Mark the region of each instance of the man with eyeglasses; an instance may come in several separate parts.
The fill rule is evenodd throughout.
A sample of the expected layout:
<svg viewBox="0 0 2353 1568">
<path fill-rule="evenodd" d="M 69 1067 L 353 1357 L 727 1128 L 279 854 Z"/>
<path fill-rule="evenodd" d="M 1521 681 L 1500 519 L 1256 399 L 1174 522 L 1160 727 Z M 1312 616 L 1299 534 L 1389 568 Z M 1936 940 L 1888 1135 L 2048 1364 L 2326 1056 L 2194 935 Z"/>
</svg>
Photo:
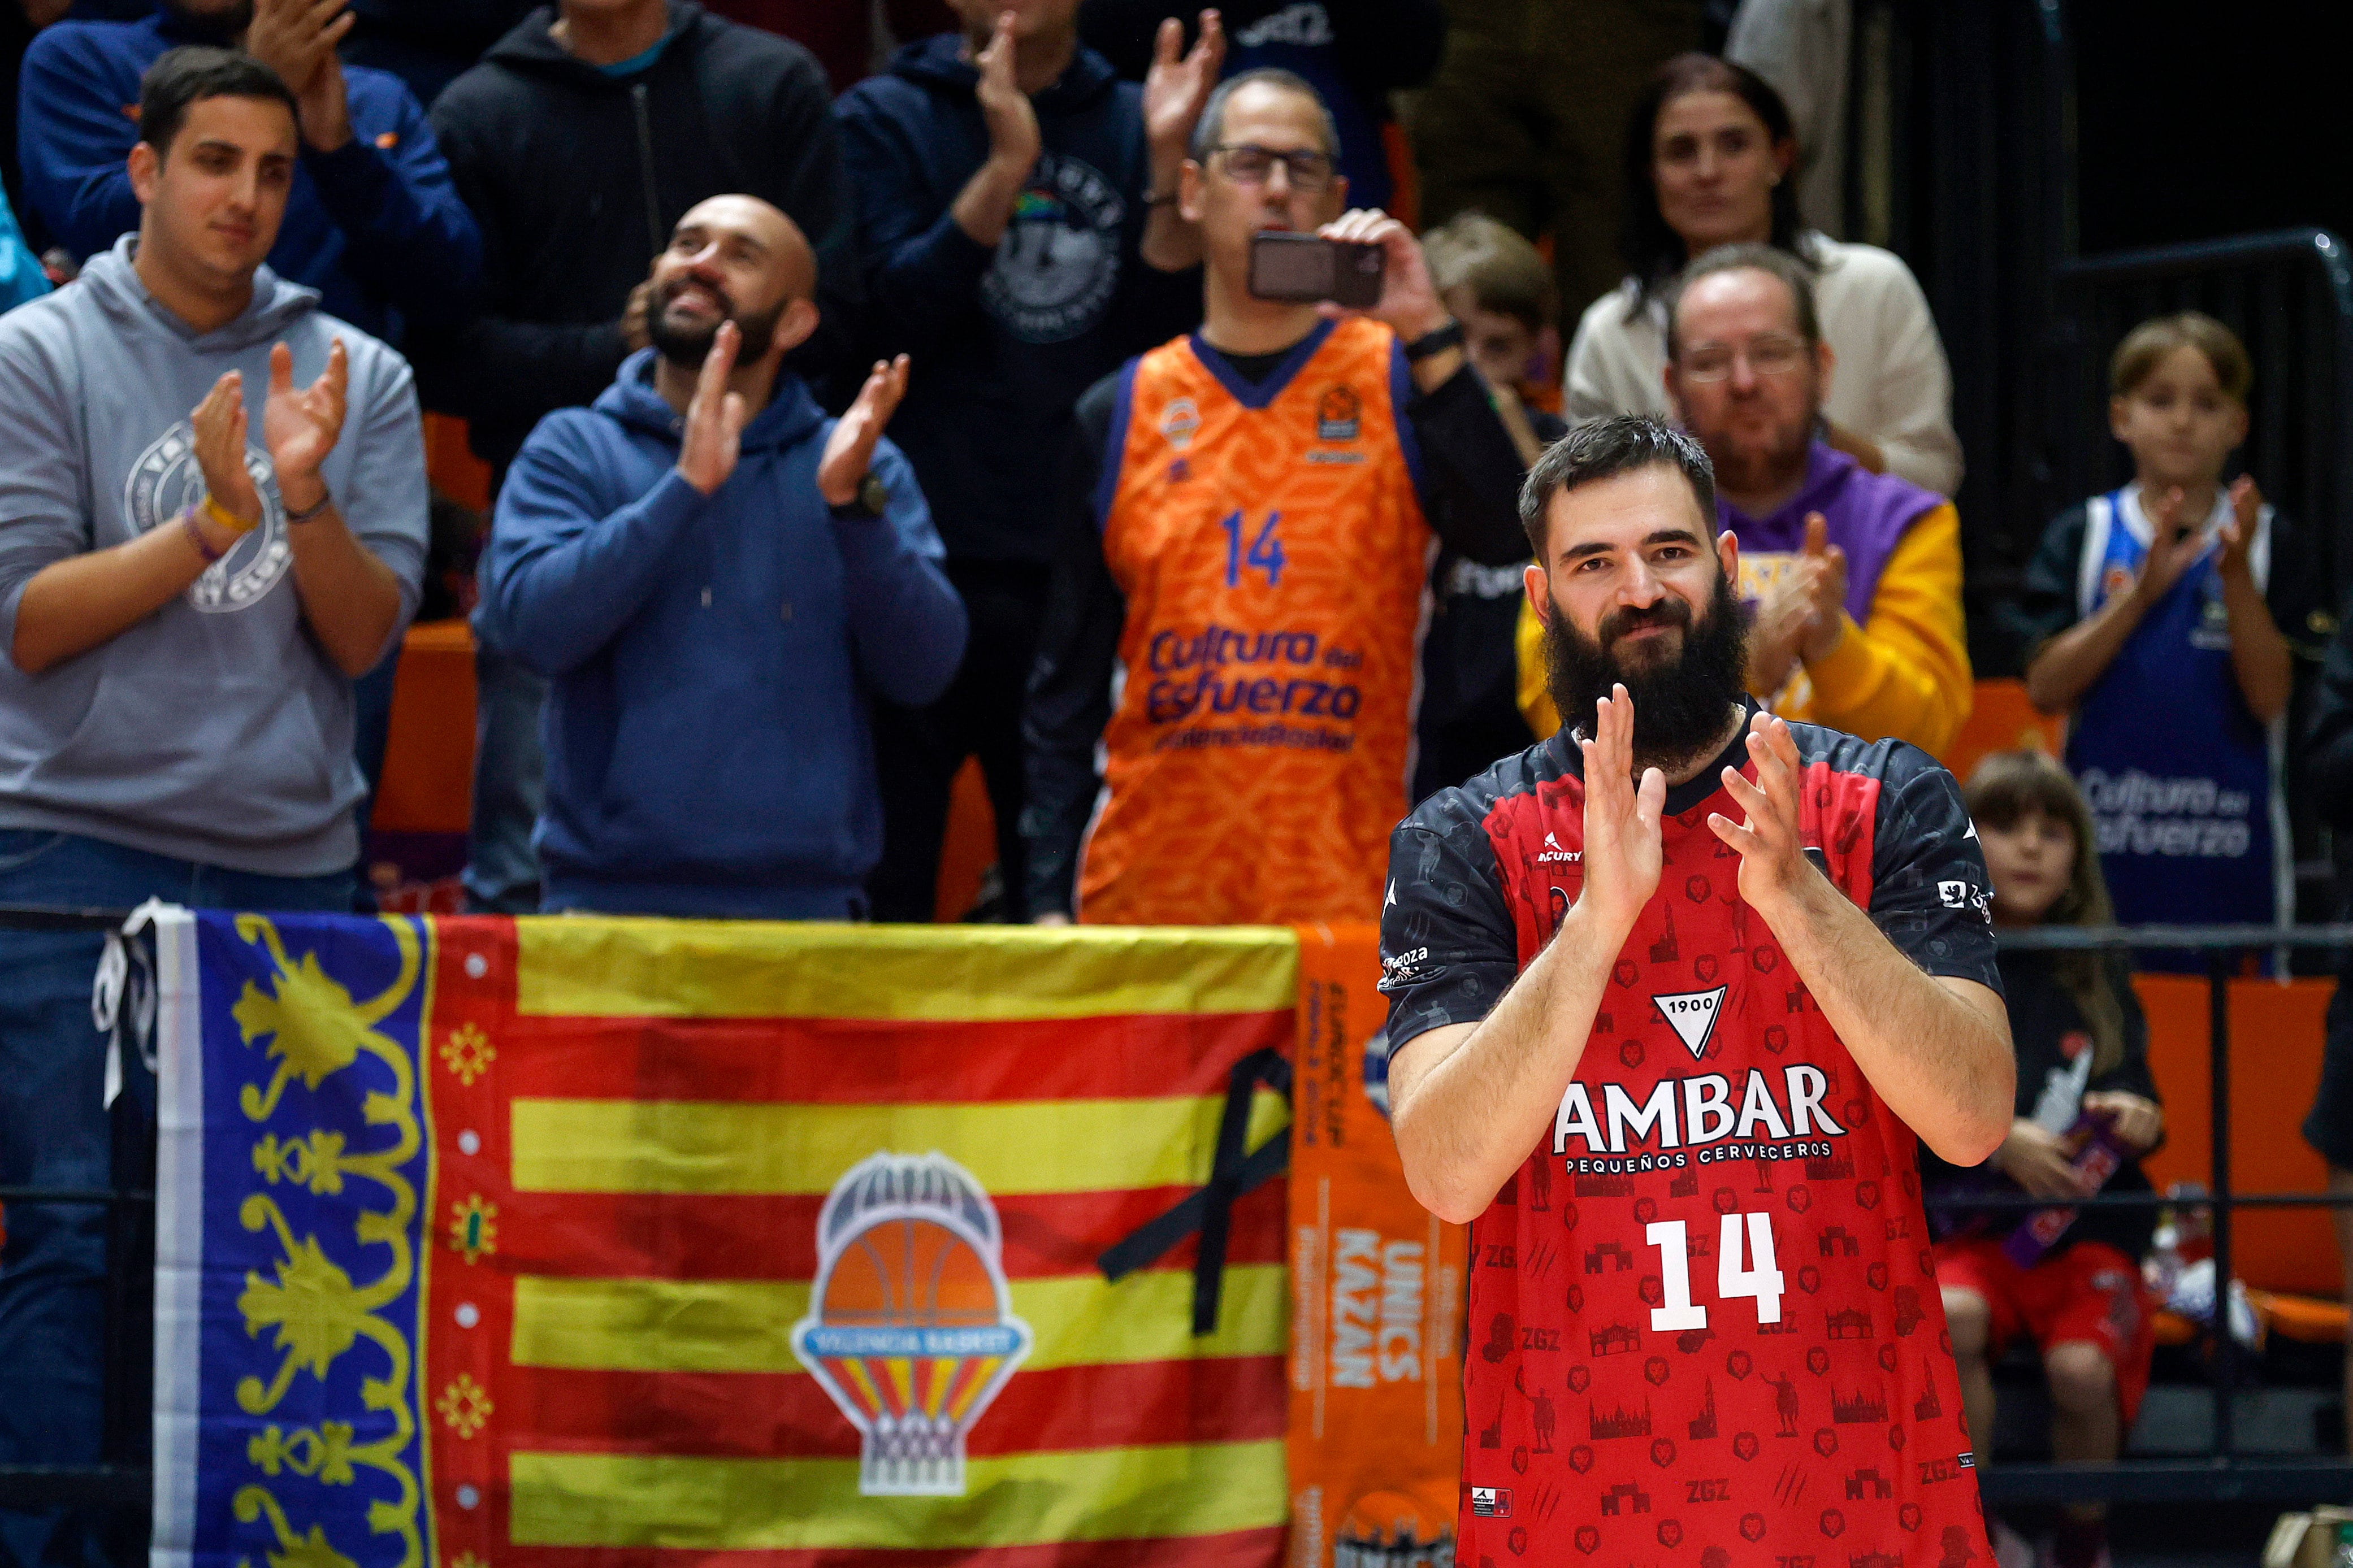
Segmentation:
<svg viewBox="0 0 2353 1568">
<path fill-rule="evenodd" d="M 1972 689 L 1960 598 L 1962 570 L 1957 512 L 1950 500 L 1892 475 L 1873 474 L 1823 441 L 1823 409 L 1836 362 L 1820 332 L 1810 275 L 1802 261 L 1766 245 L 1735 245 L 1706 252 L 1685 269 L 1672 296 L 1665 386 L 1679 416 L 1715 466 L 1720 525 L 1740 540 L 1740 595 L 1753 606 L 1746 686 L 1785 717 L 1827 725 L 1867 739 L 1899 738 L 1936 754 L 1951 742 L 1970 710 Z M 1524 710 L 1544 734 L 1558 722 L 1534 695 L 1544 668 L 1524 623 L 1520 658 Z"/>
<path fill-rule="evenodd" d="M 1028 710 L 1029 900 L 1038 918 L 1116 923 L 1218 923 L 1375 918 L 1390 829 L 1406 810 L 1419 650 L 1433 531 L 1472 561 L 1503 566 L 1526 554 L 1514 531 L 1520 461 L 1405 226 L 1377 210 L 1347 211 L 1334 124 L 1311 86 L 1287 72 L 1256 69 L 1221 84 L 1200 115 L 1178 188 L 1180 213 L 1199 226 L 1205 259 L 1203 327 L 1134 361 L 1079 400 L 1077 441 L 1061 483 L 1060 557 Z M 1252 237 L 1274 230 L 1378 246 L 1386 269 L 1380 297 L 1368 311 L 1257 297 L 1249 286 Z"/>
</svg>

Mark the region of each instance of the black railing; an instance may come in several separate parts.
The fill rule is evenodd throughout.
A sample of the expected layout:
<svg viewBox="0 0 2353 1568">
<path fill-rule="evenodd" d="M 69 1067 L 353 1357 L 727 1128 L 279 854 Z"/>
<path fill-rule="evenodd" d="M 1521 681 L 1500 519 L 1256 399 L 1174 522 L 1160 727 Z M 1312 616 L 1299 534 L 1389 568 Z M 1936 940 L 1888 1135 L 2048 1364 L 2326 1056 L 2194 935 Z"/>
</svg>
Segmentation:
<svg viewBox="0 0 2353 1568">
<path fill-rule="evenodd" d="M 2353 1194 L 2236 1191 L 2229 1135 L 2232 1089 L 2229 990 L 2246 955 L 2282 949 L 2353 950 L 2353 923 L 2319 926 L 2154 926 L 2097 929 L 2056 926 L 2001 931 L 1997 937 L 2004 949 L 2053 951 L 2093 949 L 2203 952 L 2208 958 L 2210 1172 L 2207 1194 L 2188 1202 L 2211 1212 L 2215 1289 L 2211 1345 L 2213 1453 L 2188 1459 L 2121 1458 L 2112 1464 L 2016 1463 L 1989 1465 L 1978 1472 L 1988 1502 L 2017 1500 L 2206 1501 L 2249 1500 L 2306 1501 L 2353 1499 L 2353 1459 L 2341 1456 L 2251 1455 L 2238 1451 L 2234 1399 L 2243 1384 L 2242 1360 L 2230 1323 L 2235 1212 L 2244 1208 L 2353 1207 Z M 2100 1194 L 2070 1202 L 2069 1206 L 2155 1207 L 2185 1202 L 2156 1192 Z M 2048 1208 L 2048 1199 L 1972 1195 L 1940 1206 Z"/>
</svg>

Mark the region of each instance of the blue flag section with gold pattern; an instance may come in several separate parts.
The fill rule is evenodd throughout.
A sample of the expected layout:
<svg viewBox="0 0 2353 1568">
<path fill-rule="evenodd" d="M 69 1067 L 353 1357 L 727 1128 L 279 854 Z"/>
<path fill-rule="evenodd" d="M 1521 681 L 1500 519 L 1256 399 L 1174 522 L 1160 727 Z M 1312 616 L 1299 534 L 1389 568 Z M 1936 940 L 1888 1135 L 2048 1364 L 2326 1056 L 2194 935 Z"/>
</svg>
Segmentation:
<svg viewBox="0 0 2353 1568">
<path fill-rule="evenodd" d="M 429 1560 L 420 1317 L 426 1264 L 418 1219 L 432 1199 L 419 1039 L 430 1005 L 419 922 L 329 921 L 177 915 L 160 930 L 164 1027 L 159 1247 L 158 1479 L 158 1546 L 184 1560 L 227 1568 L 266 1560 L 280 1568 L 332 1568 L 344 1562 L 414 1565 Z"/>
</svg>

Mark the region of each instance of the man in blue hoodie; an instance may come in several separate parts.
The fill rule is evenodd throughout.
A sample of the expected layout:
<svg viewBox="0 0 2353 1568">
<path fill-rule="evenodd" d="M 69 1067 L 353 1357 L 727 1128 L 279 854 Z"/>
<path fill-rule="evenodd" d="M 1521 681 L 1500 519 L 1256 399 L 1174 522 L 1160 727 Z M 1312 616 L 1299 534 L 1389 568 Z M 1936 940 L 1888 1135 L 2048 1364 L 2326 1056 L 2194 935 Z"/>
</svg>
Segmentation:
<svg viewBox="0 0 2353 1568">
<path fill-rule="evenodd" d="M 540 422 L 510 468 L 481 572 L 482 614 L 498 642 L 553 682 L 545 714 L 546 802 L 536 833 L 545 909 L 707 917 L 846 920 L 865 912 L 864 880 L 881 850 L 881 822 L 866 709 L 873 694 L 913 706 L 936 698 L 965 651 L 965 615 L 936 563 L 942 550 L 911 468 L 881 432 L 907 385 L 907 360 L 876 364 L 846 416 L 830 421 L 780 361 L 818 327 L 816 255 L 791 219 L 757 197 L 727 195 L 690 208 L 650 272 L 647 330 L 652 346 L 631 356 L 592 408 L 559 410 Z"/>
<path fill-rule="evenodd" d="M 1051 468 L 1078 395 L 1129 357 L 1190 327 L 1200 319 L 1199 239 L 1173 205 L 1187 136 L 1218 77 L 1224 43 L 1216 11 L 1202 12 L 1200 42 L 1183 54 L 1175 20 L 1162 27 L 1146 84 L 1125 84 L 1078 37 L 1077 0 L 952 0 L 964 28 L 902 47 L 886 72 L 854 86 L 836 104 L 864 261 L 872 350 L 912 353 L 923 365 L 896 428 L 937 515 L 950 575 L 973 618 L 971 650 L 947 695 L 920 711 L 885 709 L 877 718 L 887 823 L 885 855 L 871 886 L 877 919 L 930 920 L 951 781 L 967 755 L 978 756 L 993 802 L 1006 919 L 1027 920 L 1020 718 L 1053 556 Z"/>
<path fill-rule="evenodd" d="M 236 909 L 349 910 L 357 853 L 353 679 L 396 639 L 419 595 L 428 514 L 419 416 L 407 364 L 382 342 L 318 310 L 318 297 L 260 265 L 276 239 L 300 153 L 295 102 L 278 76 L 248 57 L 190 47 L 167 54 L 146 75 L 129 175 L 142 209 L 140 229 L 90 261 L 77 282 L 0 318 L 0 904 L 127 910 L 150 898 Z M 10 1203 L 0 1265 L 0 1464 L 88 1464 L 100 1458 L 109 1223 L 101 1208 Z M 142 1184 L 111 1164 L 102 1045 L 89 1007 L 100 934 L 94 931 L 0 931 L 0 1184 L 68 1189 Z M 0 1563 L 86 1564 L 102 1558 L 94 1521 L 56 1510 L 0 1510 Z M 153 1108 L 153 1078 L 126 1052 L 120 1115 Z M 141 1344 L 138 1323 L 117 1321 L 124 1344 Z"/>
<path fill-rule="evenodd" d="M 296 97 L 301 151 L 270 264 L 278 277 L 319 290 L 324 310 L 380 337 L 398 338 L 401 324 L 451 325 L 470 315 L 480 297 L 482 273 L 480 233 L 457 192 L 420 105 L 396 76 L 339 62 L 335 47 L 351 21 L 310 0 L 164 0 L 154 14 L 136 22 L 65 21 L 39 32 L 26 54 L 21 78 L 19 148 L 26 196 L 58 241 L 79 258 L 100 254 L 141 222 L 125 161 L 139 135 L 137 110 L 142 74 L 170 48 L 189 44 L 238 47 L 278 73 Z"/>
</svg>

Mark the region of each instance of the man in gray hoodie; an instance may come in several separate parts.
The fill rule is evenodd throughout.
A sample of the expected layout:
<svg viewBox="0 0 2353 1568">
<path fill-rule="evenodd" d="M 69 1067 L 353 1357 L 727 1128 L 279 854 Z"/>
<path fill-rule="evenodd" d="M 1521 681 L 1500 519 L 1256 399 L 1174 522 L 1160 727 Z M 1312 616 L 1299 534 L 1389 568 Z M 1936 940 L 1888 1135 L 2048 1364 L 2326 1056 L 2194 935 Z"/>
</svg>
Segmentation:
<svg viewBox="0 0 2353 1568">
<path fill-rule="evenodd" d="M 261 264 L 276 237 L 300 150 L 293 97 L 268 67 L 224 50 L 184 47 L 160 58 L 142 82 L 141 136 L 128 164 L 142 209 L 141 229 L 90 262 L 78 283 L 0 320 L 0 906 L 129 908 L 153 895 L 192 904 L 289 910 L 349 908 L 355 858 L 353 677 L 375 664 L 416 607 L 427 537 L 427 486 L 417 407 L 406 362 L 376 340 L 318 311 L 316 292 L 283 282 Z M 84 1464 L 99 1458 L 106 1226 L 98 1208 L 11 1203 L 0 1263 L 0 1463 Z M 101 1087 L 104 1053 L 88 1006 L 100 942 L 94 933 L 0 929 L 0 1187 L 99 1188 L 114 1180 Z M 0 1561 L 85 1563 L 111 1555 L 90 1521 L 58 1511 L 0 1510 Z M 152 1079 L 125 1062 L 132 1103 L 152 1106 Z"/>
</svg>

